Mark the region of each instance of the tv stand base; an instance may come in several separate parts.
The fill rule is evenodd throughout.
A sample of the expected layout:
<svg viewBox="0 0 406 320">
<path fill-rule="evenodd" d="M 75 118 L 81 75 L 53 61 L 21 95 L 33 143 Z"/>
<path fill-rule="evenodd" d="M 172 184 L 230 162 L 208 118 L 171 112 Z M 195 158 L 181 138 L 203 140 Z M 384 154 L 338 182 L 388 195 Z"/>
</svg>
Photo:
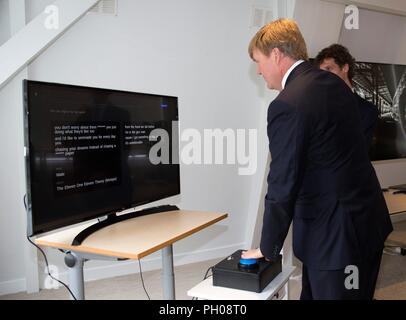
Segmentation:
<svg viewBox="0 0 406 320">
<path fill-rule="evenodd" d="M 156 213 L 179 210 L 178 206 L 170 205 L 159 206 L 145 209 L 144 210 L 136 211 L 126 214 L 119 216 L 116 215 L 116 213 L 108 215 L 107 219 L 97 223 L 87 228 L 82 231 L 76 236 L 72 242 L 72 246 L 77 246 L 81 245 L 84 240 L 93 233 L 103 228 L 116 223 L 137 217 Z"/>
</svg>

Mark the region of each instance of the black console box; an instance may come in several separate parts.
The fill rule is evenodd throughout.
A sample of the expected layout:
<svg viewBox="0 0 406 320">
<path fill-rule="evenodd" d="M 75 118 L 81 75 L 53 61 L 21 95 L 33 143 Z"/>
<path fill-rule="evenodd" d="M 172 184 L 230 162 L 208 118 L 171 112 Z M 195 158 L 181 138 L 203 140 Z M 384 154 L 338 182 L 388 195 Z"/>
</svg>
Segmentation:
<svg viewBox="0 0 406 320">
<path fill-rule="evenodd" d="M 241 267 L 239 264 L 241 257 L 242 250 L 239 250 L 234 253 L 217 264 L 213 268 L 213 286 L 218 286 L 244 290 L 259 293 L 282 271 L 282 257 L 280 254 L 278 260 L 270 262 L 265 260 L 264 258 L 258 259 L 258 263 L 256 267 L 250 269 Z"/>
</svg>

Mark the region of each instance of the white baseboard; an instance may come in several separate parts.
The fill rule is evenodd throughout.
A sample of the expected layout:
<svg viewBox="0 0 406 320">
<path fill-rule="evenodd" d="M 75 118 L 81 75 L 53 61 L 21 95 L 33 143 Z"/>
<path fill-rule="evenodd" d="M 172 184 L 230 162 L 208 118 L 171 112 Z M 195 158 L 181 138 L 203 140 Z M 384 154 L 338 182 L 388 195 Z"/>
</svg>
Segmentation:
<svg viewBox="0 0 406 320">
<path fill-rule="evenodd" d="M 17 279 L 9 281 L 1 282 L 0 285 L 0 296 L 5 295 L 26 291 L 26 282 L 25 278 L 21 278 L 23 279 Z"/>
<path fill-rule="evenodd" d="M 224 258 L 239 249 L 243 247 L 244 243 L 227 246 L 184 253 L 174 254 L 174 267 L 183 265 L 221 258 Z M 85 282 L 132 274 L 139 272 L 139 265 L 138 261 L 126 261 L 122 262 L 115 262 L 103 267 L 85 268 L 84 274 Z M 153 258 L 146 258 L 141 260 L 141 265 L 143 273 L 144 272 L 162 269 L 162 260 L 160 255 Z M 67 280 L 67 272 L 63 275 Z"/>
<path fill-rule="evenodd" d="M 201 250 L 190 252 L 174 254 L 174 263 L 175 267 L 187 264 L 191 264 L 214 259 L 223 258 L 243 247 L 244 243 L 210 249 Z M 123 262 L 115 262 L 103 267 L 85 268 L 84 274 L 85 282 L 126 275 L 137 273 L 139 272 L 139 266 L 138 261 L 125 261 Z M 162 269 L 162 262 L 160 254 L 159 256 L 152 258 L 146 258 L 141 260 L 141 265 L 143 273 L 144 272 Z M 62 275 L 67 279 L 67 273 Z"/>
<path fill-rule="evenodd" d="M 183 253 L 174 253 L 174 263 L 175 267 L 187 264 L 196 263 L 204 261 L 223 258 L 244 247 L 244 243 L 240 243 L 226 246 Z M 98 267 L 91 267 L 87 268 L 85 263 L 84 274 L 85 282 L 98 280 L 137 273 L 139 272 L 139 266 L 138 261 L 123 261 L 121 262 L 112 262 L 107 265 Z M 0 283 L 0 295 L 12 294 L 20 292 L 26 291 L 26 279 L 16 279 L 16 280 Z M 162 262 L 160 254 L 154 257 L 142 259 L 141 264 L 143 272 L 162 269 Z M 68 282 L 68 274 L 66 271 L 55 274 L 51 268 L 51 273 L 56 276 L 60 280 L 66 283 Z M 40 274 L 40 288 L 45 289 L 46 274 Z"/>
</svg>

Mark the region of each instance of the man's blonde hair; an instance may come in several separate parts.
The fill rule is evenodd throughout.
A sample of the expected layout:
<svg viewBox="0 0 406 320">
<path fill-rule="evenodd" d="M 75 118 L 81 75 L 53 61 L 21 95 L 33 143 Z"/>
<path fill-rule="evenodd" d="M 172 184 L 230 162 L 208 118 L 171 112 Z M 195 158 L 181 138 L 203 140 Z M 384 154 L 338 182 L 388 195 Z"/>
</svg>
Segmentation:
<svg viewBox="0 0 406 320">
<path fill-rule="evenodd" d="M 253 60 L 253 52 L 256 48 L 260 52 L 268 57 L 273 48 L 277 48 L 283 52 L 286 55 L 295 60 L 308 60 L 308 56 L 306 44 L 298 26 L 295 21 L 287 19 L 278 19 L 262 27 L 256 34 L 251 41 L 249 47 L 249 55 Z"/>
</svg>

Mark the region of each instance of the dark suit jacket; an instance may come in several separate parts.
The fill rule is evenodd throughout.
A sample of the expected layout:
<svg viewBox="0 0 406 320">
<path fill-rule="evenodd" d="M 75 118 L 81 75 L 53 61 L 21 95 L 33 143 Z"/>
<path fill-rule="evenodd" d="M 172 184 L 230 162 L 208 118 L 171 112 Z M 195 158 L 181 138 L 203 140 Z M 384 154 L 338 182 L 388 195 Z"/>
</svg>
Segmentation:
<svg viewBox="0 0 406 320">
<path fill-rule="evenodd" d="M 378 108 L 368 101 L 364 99 L 357 94 L 355 94 L 358 104 L 358 109 L 360 113 L 361 122 L 361 126 L 365 136 L 368 149 L 371 145 L 375 129 L 378 119 Z"/>
<path fill-rule="evenodd" d="M 368 157 L 367 148 L 361 127 L 356 97 L 345 83 L 334 74 L 314 68 L 309 62 L 304 62 L 294 69 L 288 78 L 285 88 L 270 105 L 268 111 L 268 130 L 269 146 L 272 158 L 269 175 L 260 248 L 265 257 L 271 260 L 276 258 L 281 249 L 290 225 L 293 219 L 293 249 L 296 256 L 309 267 L 327 270 L 336 270 L 369 258 L 382 249 L 386 237 L 393 230 L 386 205 L 377 177 Z"/>
</svg>

